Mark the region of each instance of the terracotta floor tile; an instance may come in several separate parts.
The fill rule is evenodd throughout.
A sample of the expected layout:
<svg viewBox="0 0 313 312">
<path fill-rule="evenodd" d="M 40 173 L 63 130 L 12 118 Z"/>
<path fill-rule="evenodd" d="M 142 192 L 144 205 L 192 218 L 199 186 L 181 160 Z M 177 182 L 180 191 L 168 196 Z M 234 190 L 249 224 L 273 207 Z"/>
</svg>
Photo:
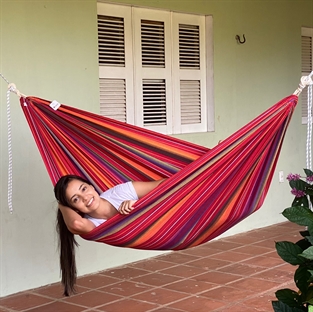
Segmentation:
<svg viewBox="0 0 313 312">
<path fill-rule="evenodd" d="M 181 265 L 172 267 L 161 271 L 162 274 L 167 274 L 183 278 L 190 278 L 197 275 L 201 274 L 207 270 L 204 270 L 204 269 L 192 266 L 188 266 L 188 264 L 186 265 Z"/>
<path fill-rule="evenodd" d="M 237 252 L 246 254 L 254 256 L 261 255 L 265 254 L 272 251 L 274 249 L 265 247 L 253 245 L 249 245 L 245 246 L 245 245 L 235 249 L 236 253 Z"/>
<path fill-rule="evenodd" d="M 129 264 L 130 268 L 131 267 L 137 268 L 149 271 L 154 271 L 152 272 L 158 271 L 175 266 L 176 264 L 166 261 L 159 260 L 155 259 L 150 259 L 152 260 L 147 260 L 139 262 L 133 264 Z"/>
<path fill-rule="evenodd" d="M 272 288 L 279 287 L 280 283 L 266 280 L 257 279 L 257 278 L 256 278 L 251 277 L 247 278 L 229 283 L 228 286 L 247 290 L 252 291 L 256 293 L 263 292 Z"/>
<path fill-rule="evenodd" d="M 273 239 L 268 239 L 270 240 L 264 239 L 266 240 L 261 240 L 256 242 L 251 246 L 259 246 L 269 248 L 270 250 L 275 249 L 275 240 Z"/>
<path fill-rule="evenodd" d="M 224 272 L 215 271 L 211 271 L 198 275 L 192 278 L 198 281 L 204 281 L 215 284 L 219 285 L 223 285 L 229 283 L 243 278 L 241 275 L 228 273 Z"/>
<path fill-rule="evenodd" d="M 209 290 L 208 291 L 201 294 L 201 296 L 217 300 L 224 302 L 232 302 L 240 300 L 242 300 L 253 295 L 253 291 L 251 291 L 247 289 L 234 286 L 235 287 L 229 286 L 220 286 L 220 287 Z"/>
<path fill-rule="evenodd" d="M 117 283 L 101 288 L 97 289 L 103 292 L 119 295 L 125 297 L 131 296 L 139 293 L 144 292 L 153 288 L 153 286 L 146 285 L 141 282 L 141 281 L 138 283 L 130 281 L 122 281 L 118 283 Z"/>
<path fill-rule="evenodd" d="M 27 309 L 33 308 L 34 307 L 52 302 L 52 299 L 45 298 L 28 292 L 27 292 L 19 294 L 3 298 L 0 298 L 0 306 L 11 309 L 17 311 L 21 311 Z"/>
<path fill-rule="evenodd" d="M 146 312 L 158 307 L 158 305 L 150 302 L 139 301 L 134 299 L 124 298 L 126 299 L 122 299 L 115 303 L 107 304 L 103 306 L 97 308 L 98 310 L 108 312 Z"/>
<path fill-rule="evenodd" d="M 160 305 L 169 304 L 173 302 L 177 301 L 186 297 L 186 294 L 185 294 L 167 289 L 161 288 L 156 288 L 152 290 L 147 292 L 146 292 L 133 296 L 132 295 L 132 299 L 149 302 L 151 303 L 155 303 Z"/>
<path fill-rule="evenodd" d="M 90 275 L 78 278 L 77 283 L 78 286 L 81 286 L 92 289 L 96 289 L 101 287 L 116 283 L 120 280 L 119 279 L 104 275 L 101 275 L 101 273 L 93 275 Z"/>
<path fill-rule="evenodd" d="M 293 242 L 295 243 L 303 238 L 299 233 L 291 233 L 287 234 L 282 234 L 276 237 L 275 236 L 275 240 L 276 242 L 283 241 L 288 241 Z"/>
<path fill-rule="evenodd" d="M 148 271 L 136 268 L 126 267 L 121 267 L 119 268 L 109 269 L 109 270 L 101 272 L 101 275 L 122 279 L 131 279 L 139 276 L 143 276 L 150 273 Z"/>
<path fill-rule="evenodd" d="M 186 310 L 177 309 L 175 308 L 166 307 L 162 307 L 160 308 L 152 311 L 155 312 L 186 312 Z"/>
<path fill-rule="evenodd" d="M 240 304 L 231 304 L 231 306 L 227 306 L 224 308 L 214 310 L 214 311 L 219 312 L 250 312 L 255 311 L 252 307 L 248 307 Z M 270 311 L 269 309 L 268 311 Z"/>
<path fill-rule="evenodd" d="M 198 280 L 192 279 L 183 279 L 185 280 L 178 281 L 164 286 L 164 288 L 174 290 L 174 291 L 183 292 L 187 294 L 197 294 L 218 286 L 215 284 L 209 283 L 205 281 Z"/>
<path fill-rule="evenodd" d="M 171 283 L 175 282 L 180 279 L 179 277 L 170 275 L 164 274 L 161 272 L 155 272 L 157 273 L 153 273 L 147 274 L 147 275 L 132 279 L 132 281 L 139 283 L 141 283 L 154 286 L 158 286 L 158 287 Z"/>
<path fill-rule="evenodd" d="M 222 251 L 219 249 L 217 249 L 210 246 L 210 248 L 208 247 L 203 247 L 203 245 L 197 247 L 191 248 L 181 251 L 181 253 L 186 254 L 192 255 L 194 256 L 205 257 L 213 255 L 217 253 L 219 253 Z"/>
<path fill-rule="evenodd" d="M 65 312 L 174 312 L 246 312 L 251 311 L 272 312 L 271 301 L 275 299 L 275 291 L 284 288 L 289 288 L 297 291 L 293 278 L 295 271 L 295 267 L 283 261 L 277 254 L 275 247 L 275 240 L 296 240 L 300 237 L 298 232 L 303 229 L 288 222 L 212 241 L 194 248 L 170 253 L 103 271 L 96 274 L 80 277 L 77 286 L 78 293 L 70 297 L 63 297 L 61 284 L 57 283 L 11 296 L 0 298 L 0 312 Z"/>
<path fill-rule="evenodd" d="M 248 307 L 252 307 L 258 311 L 273 311 L 272 305 L 272 301 L 276 299 L 274 295 L 273 296 L 267 295 L 260 295 L 260 296 L 242 301 L 242 304 Z"/>
<path fill-rule="evenodd" d="M 55 311 L 62 312 L 81 312 L 85 310 L 85 307 L 81 307 L 76 305 L 68 304 L 63 302 L 57 301 L 54 302 L 43 306 L 41 306 L 37 307 L 26 311 L 29 312 L 57 312 Z"/>
<path fill-rule="evenodd" d="M 65 298 L 64 301 L 69 303 L 73 303 L 82 306 L 89 308 L 100 306 L 109 303 L 113 301 L 121 300 L 121 296 L 110 294 L 95 290 L 91 290 L 82 294 L 80 294 L 70 297 Z"/>
<path fill-rule="evenodd" d="M 242 246 L 240 243 L 233 242 L 229 242 L 225 240 L 215 240 L 211 242 L 210 242 L 208 246 L 210 246 L 210 248 L 214 248 L 219 250 L 223 250 L 226 251 L 234 249 L 239 247 Z"/>
<path fill-rule="evenodd" d="M 254 266 L 249 265 L 249 264 L 236 263 L 229 265 L 229 266 L 218 269 L 218 271 L 235 274 L 240 275 L 244 277 L 250 276 L 253 274 L 265 271 L 265 269 L 264 267 Z"/>
<path fill-rule="evenodd" d="M 257 278 L 264 279 L 276 282 L 283 283 L 290 281 L 293 281 L 294 272 L 281 270 L 282 269 L 272 268 L 274 269 L 270 269 L 261 273 L 254 274 L 253 277 Z"/>
<path fill-rule="evenodd" d="M 216 254 L 212 255 L 211 258 L 215 259 L 226 260 L 224 261 L 235 262 L 239 262 L 244 260 L 247 259 L 247 254 L 241 253 L 234 251 L 223 251 L 223 252 Z"/>
<path fill-rule="evenodd" d="M 259 266 L 267 268 L 274 267 L 278 265 L 281 265 L 282 261 L 282 259 L 278 258 L 274 258 L 266 256 L 257 256 L 255 257 L 254 257 L 244 261 L 241 262 L 244 264 L 248 264 L 256 266 Z"/>
<path fill-rule="evenodd" d="M 206 298 L 198 296 L 192 296 L 185 299 L 169 305 L 169 307 L 177 308 L 187 312 L 189 311 L 196 312 L 210 312 L 214 310 L 215 309 L 220 308 L 226 305 L 226 303 L 225 303 L 211 299 Z"/>
<path fill-rule="evenodd" d="M 227 266 L 231 264 L 231 262 L 217 259 L 214 259 L 210 257 L 205 257 L 207 258 L 202 258 L 188 263 L 189 266 L 193 266 L 208 270 L 213 270 Z"/>
<path fill-rule="evenodd" d="M 255 243 L 259 239 L 255 237 L 249 235 L 250 232 L 247 233 L 230 236 L 223 239 L 228 242 L 232 242 L 238 244 L 238 243 L 241 244 L 246 245 Z"/>
<path fill-rule="evenodd" d="M 196 256 L 182 253 L 178 252 L 174 252 L 172 253 L 158 257 L 157 259 L 160 260 L 171 262 L 177 264 L 185 264 L 189 262 L 201 258 L 198 256 Z"/>
</svg>

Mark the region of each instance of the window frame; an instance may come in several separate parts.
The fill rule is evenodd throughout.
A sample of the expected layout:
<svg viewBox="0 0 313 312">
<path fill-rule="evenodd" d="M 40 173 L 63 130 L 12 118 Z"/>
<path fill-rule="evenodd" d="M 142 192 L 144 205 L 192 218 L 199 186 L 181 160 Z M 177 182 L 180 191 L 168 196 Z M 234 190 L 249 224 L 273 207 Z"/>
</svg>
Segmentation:
<svg viewBox="0 0 313 312">
<path fill-rule="evenodd" d="M 306 76 L 310 74 L 313 69 L 312 67 L 313 61 L 313 28 L 303 27 L 301 29 L 301 76 Z M 311 63 L 310 70 L 308 71 L 303 71 L 303 44 L 302 37 L 311 37 L 311 44 L 310 49 L 311 59 Z M 307 114 L 308 116 L 307 103 L 307 91 L 308 90 L 304 89 L 301 94 L 301 112 L 302 124 L 307 124 L 308 119 Z"/>
<path fill-rule="evenodd" d="M 209 132 L 214 131 L 214 107 L 213 84 L 213 20 L 212 16 L 208 16 L 174 12 L 165 10 L 154 9 L 115 4 L 111 4 L 104 2 L 97 2 L 97 14 L 100 15 L 123 17 L 125 25 L 125 67 L 107 66 L 102 67 L 99 63 L 99 79 L 125 79 L 126 85 L 125 94 L 126 102 L 125 107 L 126 113 L 126 122 L 152 130 L 167 134 L 177 134 L 203 132 Z M 165 53 L 165 68 L 143 68 L 141 65 L 141 41 L 140 23 L 141 19 L 158 21 L 160 20 L 164 21 L 165 44 L 166 48 Z M 143 90 L 142 83 L 143 79 L 157 79 L 165 79 L 166 90 L 165 94 L 166 98 L 166 125 L 144 125 L 143 112 Z M 192 70 L 179 68 L 179 46 L 177 28 L 180 23 L 189 23 L 193 25 L 198 23 L 200 28 L 200 65 L 201 69 L 197 72 Z M 201 94 L 200 99 L 201 123 L 187 124 L 182 124 L 181 119 L 180 86 L 180 80 L 188 79 L 192 80 L 199 76 Z M 174 40 L 173 33 L 177 35 Z"/>
</svg>

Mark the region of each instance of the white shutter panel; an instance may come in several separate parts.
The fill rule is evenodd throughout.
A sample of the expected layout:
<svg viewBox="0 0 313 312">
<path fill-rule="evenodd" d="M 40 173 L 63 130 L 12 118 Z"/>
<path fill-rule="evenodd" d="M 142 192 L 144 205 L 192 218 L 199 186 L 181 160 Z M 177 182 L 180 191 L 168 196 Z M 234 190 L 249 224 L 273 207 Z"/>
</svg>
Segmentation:
<svg viewBox="0 0 313 312">
<path fill-rule="evenodd" d="M 133 79 L 132 70 L 133 66 L 132 53 L 131 13 L 131 8 L 103 3 L 97 3 L 98 17 L 98 45 L 99 67 L 100 106 L 100 114 L 112 118 L 125 122 L 134 123 Z"/>
<path fill-rule="evenodd" d="M 142 65 L 144 67 L 156 67 L 165 68 L 165 41 L 164 26 L 164 22 L 153 21 L 145 20 L 141 20 L 141 43 Z"/>
<path fill-rule="evenodd" d="M 180 80 L 180 92 L 181 114 L 181 125 L 196 124 L 201 124 L 201 99 L 200 80 Z"/>
<path fill-rule="evenodd" d="M 200 42 L 199 25 L 189 25 L 179 24 L 179 63 L 181 69 L 185 68 L 186 69 L 190 68 L 191 69 L 200 69 Z"/>
<path fill-rule="evenodd" d="M 126 88 L 124 79 L 110 79 L 100 78 L 100 114 L 104 116 L 109 117 L 126 123 Z"/>
<path fill-rule="evenodd" d="M 163 133 L 172 133 L 172 103 L 171 54 L 170 25 L 170 12 L 138 8 L 133 8 L 134 34 L 135 79 L 134 77 L 135 91 L 136 115 L 136 124 Z"/>
<path fill-rule="evenodd" d="M 99 64 L 105 66 L 125 66 L 125 56 L 124 23 L 124 19 L 120 17 L 115 17 L 98 15 L 98 46 Z"/>
<path fill-rule="evenodd" d="M 302 27 L 301 48 L 301 68 L 302 76 L 305 76 L 311 73 L 312 69 L 312 41 L 313 29 L 303 28 Z M 308 110 L 307 109 L 307 103 L 308 99 L 307 94 L 307 89 L 304 89 L 301 94 L 301 101 L 302 107 L 301 105 L 302 111 L 301 110 L 302 118 L 302 123 L 305 124 L 307 123 Z"/>
<path fill-rule="evenodd" d="M 186 14 L 173 13 L 173 75 L 175 82 L 175 99 L 174 110 L 175 122 L 174 133 L 178 133 L 199 132 L 207 130 L 207 110 L 206 87 L 206 67 L 205 40 L 205 17 Z"/>
<path fill-rule="evenodd" d="M 166 125 L 167 120 L 166 109 L 166 88 L 164 79 L 144 79 L 142 87 L 143 89 L 143 122 L 144 126 Z"/>
</svg>

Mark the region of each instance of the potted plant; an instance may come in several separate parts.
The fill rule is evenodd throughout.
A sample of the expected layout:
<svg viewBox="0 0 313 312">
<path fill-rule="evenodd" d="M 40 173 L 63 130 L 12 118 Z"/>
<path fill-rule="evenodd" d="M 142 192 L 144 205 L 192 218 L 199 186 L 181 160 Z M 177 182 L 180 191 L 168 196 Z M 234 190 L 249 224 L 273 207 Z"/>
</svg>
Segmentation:
<svg viewBox="0 0 313 312">
<path fill-rule="evenodd" d="M 276 242 L 276 249 L 279 256 L 285 261 L 297 267 L 295 271 L 294 278 L 295 284 L 299 291 L 288 289 L 281 289 L 275 292 L 277 300 L 271 303 L 275 312 L 299 312 L 308 311 L 313 312 L 313 213 L 311 209 L 313 201 L 313 171 L 304 168 L 305 178 L 297 174 L 288 174 L 287 179 L 291 188 L 291 192 L 295 197 L 292 203 L 291 207 L 285 209 L 282 214 L 290 221 L 304 227 L 300 232 L 302 239 L 295 243 L 287 241 Z"/>
</svg>

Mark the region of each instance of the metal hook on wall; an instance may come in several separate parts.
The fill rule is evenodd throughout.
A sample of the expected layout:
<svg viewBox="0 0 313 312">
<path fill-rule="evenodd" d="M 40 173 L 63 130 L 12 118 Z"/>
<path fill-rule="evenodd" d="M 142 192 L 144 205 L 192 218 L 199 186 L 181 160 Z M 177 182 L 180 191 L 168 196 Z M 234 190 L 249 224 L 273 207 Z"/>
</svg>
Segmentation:
<svg viewBox="0 0 313 312">
<path fill-rule="evenodd" d="M 244 44 L 246 41 L 245 35 L 243 33 L 243 41 L 241 41 L 241 39 L 239 35 L 236 35 L 235 39 L 236 39 L 239 44 Z"/>
</svg>

